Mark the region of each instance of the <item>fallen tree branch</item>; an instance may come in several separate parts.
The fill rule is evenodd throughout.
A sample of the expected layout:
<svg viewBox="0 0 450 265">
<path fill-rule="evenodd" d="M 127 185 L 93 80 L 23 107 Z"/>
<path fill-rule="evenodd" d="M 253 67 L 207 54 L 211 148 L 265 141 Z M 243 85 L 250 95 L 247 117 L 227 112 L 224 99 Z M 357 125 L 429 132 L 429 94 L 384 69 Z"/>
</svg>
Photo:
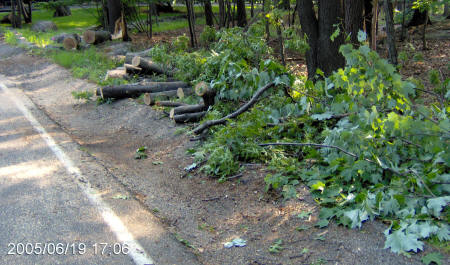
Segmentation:
<svg viewBox="0 0 450 265">
<path fill-rule="evenodd" d="M 178 115 L 175 115 L 172 117 L 175 122 L 177 123 L 196 122 L 200 120 L 206 114 L 206 110 L 202 112 L 190 113 L 186 113 Z"/>
<path fill-rule="evenodd" d="M 352 157 L 357 158 L 359 157 L 355 154 L 345 150 L 340 147 L 332 145 L 327 145 L 312 143 L 265 143 L 263 144 L 259 144 L 257 145 L 262 147 L 271 146 L 309 146 L 321 148 L 331 148 L 336 149 Z M 375 163 L 371 160 L 366 160 L 369 162 Z"/>
<path fill-rule="evenodd" d="M 275 85 L 275 83 L 274 82 L 270 82 L 258 90 L 249 101 L 236 111 L 220 119 L 216 120 L 211 120 L 207 121 L 196 128 L 192 131 L 196 134 L 198 134 L 202 132 L 209 127 L 221 124 L 225 124 L 226 123 L 228 119 L 232 119 L 235 118 L 249 109 L 256 103 L 261 95 L 267 90 Z"/>
</svg>

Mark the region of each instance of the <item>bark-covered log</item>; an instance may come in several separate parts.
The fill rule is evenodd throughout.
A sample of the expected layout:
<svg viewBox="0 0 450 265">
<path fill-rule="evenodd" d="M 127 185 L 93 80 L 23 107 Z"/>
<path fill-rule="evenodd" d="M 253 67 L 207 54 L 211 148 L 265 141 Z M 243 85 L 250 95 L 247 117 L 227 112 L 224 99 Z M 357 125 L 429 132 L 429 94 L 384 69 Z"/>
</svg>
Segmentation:
<svg viewBox="0 0 450 265">
<path fill-rule="evenodd" d="M 56 31 L 57 29 L 57 28 L 56 24 L 51 21 L 39 21 L 32 24 L 31 29 L 32 31 L 41 32 Z"/>
<path fill-rule="evenodd" d="M 216 92 L 214 90 L 210 89 L 210 87 L 207 83 L 202 81 L 203 82 L 199 82 L 195 87 L 195 94 L 203 98 L 203 101 L 205 106 L 209 106 L 214 105 L 215 101 Z"/>
<path fill-rule="evenodd" d="M 150 61 L 138 56 L 135 56 L 132 60 L 132 65 L 142 68 L 144 74 L 164 74 L 168 76 L 171 76 L 172 74 L 168 72 L 163 70 L 160 66 Z"/>
<path fill-rule="evenodd" d="M 177 89 L 180 87 L 187 87 L 188 84 L 181 82 L 155 82 L 153 83 L 149 83 L 145 85 L 128 85 L 108 86 L 101 88 L 101 87 L 97 89 L 97 96 L 101 96 L 104 98 L 117 98 L 115 99 L 123 98 L 127 98 L 140 96 L 141 94 L 148 93 L 157 93 L 169 91 L 171 96 L 177 96 Z"/>
<path fill-rule="evenodd" d="M 256 103 L 261 95 L 270 88 L 276 85 L 272 82 L 271 82 L 259 89 L 258 89 L 250 100 L 240 108 L 236 111 L 220 119 L 216 120 L 210 120 L 202 124 L 193 130 L 194 134 L 199 134 L 209 127 L 221 124 L 225 124 L 229 119 L 231 119 L 235 118 L 249 109 Z"/>
<path fill-rule="evenodd" d="M 174 116 L 187 113 L 194 113 L 199 112 L 206 111 L 208 107 L 202 104 L 198 104 L 196 105 L 188 105 L 176 107 L 172 109 L 171 109 L 169 117 L 170 117 L 172 120 Z"/>
<path fill-rule="evenodd" d="M 180 102 L 166 101 L 158 101 L 154 103 L 156 104 L 154 105 L 165 107 L 176 107 L 185 106 L 188 104 Z"/>
<path fill-rule="evenodd" d="M 78 49 L 81 42 L 81 38 L 76 34 L 70 34 L 65 37 L 63 41 L 63 47 L 67 50 L 69 50 Z"/>
<path fill-rule="evenodd" d="M 203 111 L 203 112 L 192 113 L 188 113 L 179 115 L 175 115 L 173 118 L 173 120 L 177 123 L 198 122 L 196 121 L 198 121 L 205 116 L 206 112 L 207 111 Z"/>
<path fill-rule="evenodd" d="M 124 66 L 125 69 L 127 74 L 133 75 L 141 73 L 142 69 L 143 68 L 136 67 L 130 64 L 125 63 Z"/>
<path fill-rule="evenodd" d="M 83 33 L 83 35 L 84 41 L 89 44 L 94 44 L 94 45 L 102 43 L 106 41 L 111 40 L 111 34 L 107 31 L 98 31 L 88 30 Z"/>
</svg>

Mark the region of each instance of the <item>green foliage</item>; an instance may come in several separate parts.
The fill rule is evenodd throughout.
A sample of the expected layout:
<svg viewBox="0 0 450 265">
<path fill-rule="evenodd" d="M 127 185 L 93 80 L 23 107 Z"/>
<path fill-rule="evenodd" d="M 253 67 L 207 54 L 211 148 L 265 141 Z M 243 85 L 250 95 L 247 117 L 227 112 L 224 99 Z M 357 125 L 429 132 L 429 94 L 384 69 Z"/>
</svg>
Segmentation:
<svg viewBox="0 0 450 265">
<path fill-rule="evenodd" d="M 146 146 L 142 146 L 138 148 L 135 153 L 135 157 L 133 158 L 138 159 L 144 159 L 148 157 L 147 153 L 146 155 L 147 148 Z"/>
<path fill-rule="evenodd" d="M 443 257 L 440 253 L 436 252 L 432 252 L 424 256 L 421 260 L 425 265 L 429 265 L 434 263 L 437 265 L 441 265 L 442 263 Z"/>
<path fill-rule="evenodd" d="M 78 92 L 76 91 L 72 91 L 72 93 L 71 93 L 74 98 L 77 99 L 81 100 L 82 99 L 86 101 L 90 101 L 92 97 L 95 94 L 91 91 L 82 91 Z"/>
<path fill-rule="evenodd" d="M 216 41 L 217 39 L 217 33 L 214 27 L 206 26 L 205 26 L 203 31 L 200 35 L 199 37 L 200 41 L 203 45 L 207 46 L 211 43 Z"/>
<path fill-rule="evenodd" d="M 16 45 L 18 44 L 18 40 L 15 33 L 11 31 L 6 31 L 4 34 L 5 42 L 11 45 Z"/>
<path fill-rule="evenodd" d="M 269 252 L 272 254 L 277 254 L 281 252 L 284 248 L 282 245 L 283 243 L 281 239 L 280 239 L 276 241 L 269 247 Z"/>
</svg>

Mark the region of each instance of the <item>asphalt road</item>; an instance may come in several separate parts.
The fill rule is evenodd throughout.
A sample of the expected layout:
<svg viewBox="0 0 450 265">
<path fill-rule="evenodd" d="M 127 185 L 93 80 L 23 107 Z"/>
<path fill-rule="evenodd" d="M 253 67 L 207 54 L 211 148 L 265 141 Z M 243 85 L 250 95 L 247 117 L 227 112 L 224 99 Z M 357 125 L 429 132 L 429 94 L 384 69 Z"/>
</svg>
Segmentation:
<svg viewBox="0 0 450 265">
<path fill-rule="evenodd" d="M 59 148 L 60 154 L 55 154 L 56 143 L 50 148 L 48 141 L 51 136 L 47 134 L 48 138 L 42 138 L 43 131 L 37 132 L 40 125 L 36 119 L 33 125 L 29 119 L 35 116 L 30 112 L 28 117 L 24 115 L 25 105 L 22 110 L 17 107 L 10 93 L 4 89 L 0 89 L 0 242 L 1 264 L 133 264 L 141 262 L 145 264 L 153 263 L 150 257 L 142 258 L 136 262 L 132 255 L 134 245 L 119 240 L 114 230 L 118 224 L 108 224 L 104 219 L 104 214 L 97 204 L 98 197 L 87 196 L 85 188 L 77 184 L 75 172 L 68 172 L 66 162 L 62 160 L 60 155 L 65 153 Z M 22 103 L 20 99 L 14 98 L 18 104 Z M 107 205 L 100 201 L 102 208 Z M 87 190 L 94 195 L 95 190 Z M 70 170 L 76 170 L 72 164 Z"/>
<path fill-rule="evenodd" d="M 158 222 L 155 218 L 127 193 L 120 185 L 116 185 L 92 159 L 87 159 L 72 140 L 45 116 L 20 90 L 6 87 L 0 77 L 0 264 L 125 264 L 156 264 L 145 249 L 150 249 L 156 256 L 159 264 L 197 264 L 195 256 L 185 250 Z"/>
</svg>

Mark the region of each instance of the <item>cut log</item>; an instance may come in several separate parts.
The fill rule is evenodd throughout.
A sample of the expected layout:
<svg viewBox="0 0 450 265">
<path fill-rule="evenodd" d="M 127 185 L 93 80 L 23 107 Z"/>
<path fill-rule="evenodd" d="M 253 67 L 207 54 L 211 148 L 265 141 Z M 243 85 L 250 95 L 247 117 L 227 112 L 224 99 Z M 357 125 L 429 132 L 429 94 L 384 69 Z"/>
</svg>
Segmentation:
<svg viewBox="0 0 450 265">
<path fill-rule="evenodd" d="M 102 43 L 106 41 L 111 40 L 111 34 L 107 31 L 98 31 L 88 30 L 83 33 L 83 35 L 84 41 L 89 44 L 93 44 L 96 45 Z"/>
<path fill-rule="evenodd" d="M 31 29 L 32 31 L 41 32 L 56 31 L 57 29 L 57 28 L 56 24 L 51 21 L 39 21 L 32 24 Z"/>
<path fill-rule="evenodd" d="M 78 49 L 81 41 L 80 37 L 76 34 L 72 34 L 72 36 L 67 36 L 63 41 L 63 47 L 67 50 L 74 50 Z"/>
<path fill-rule="evenodd" d="M 206 112 L 207 111 L 203 111 L 203 112 L 192 113 L 188 113 L 179 115 L 175 115 L 173 118 L 173 120 L 177 123 L 195 122 L 199 122 L 198 121 L 205 116 Z"/>
<path fill-rule="evenodd" d="M 196 105 L 188 105 L 176 107 L 172 109 L 171 108 L 170 115 L 169 115 L 172 120 L 174 116 L 187 113 L 194 113 L 199 112 L 206 111 L 208 107 L 202 104 L 198 104 Z"/>
<path fill-rule="evenodd" d="M 180 102 L 166 101 L 158 101 L 154 103 L 156 104 L 154 105 L 165 107 L 176 107 L 185 106 L 188 104 Z"/>
<path fill-rule="evenodd" d="M 144 104 L 151 106 L 149 105 L 153 105 L 154 101 L 153 103 L 149 93 L 145 93 L 143 98 Z"/>
<path fill-rule="evenodd" d="M 160 93 L 167 92 L 169 97 L 173 97 L 177 96 L 177 88 L 182 87 L 188 86 L 188 84 L 181 82 L 154 82 L 143 85 L 128 85 L 108 86 L 101 88 L 97 88 L 97 96 L 101 96 L 104 98 L 117 98 L 115 99 L 124 98 L 136 97 L 146 93 Z"/>
<path fill-rule="evenodd" d="M 179 87 L 177 90 L 177 94 L 178 98 L 182 99 L 186 96 L 188 96 L 192 94 L 193 94 L 193 89 L 191 88 L 185 88 Z"/>
<path fill-rule="evenodd" d="M 142 69 L 143 68 L 136 67 L 130 64 L 125 63 L 124 66 L 125 70 L 127 74 L 133 75 L 141 73 Z"/>
<path fill-rule="evenodd" d="M 142 68 L 144 74 L 164 74 L 168 76 L 171 76 L 172 74 L 165 71 L 158 65 L 152 62 L 153 61 L 146 60 L 141 57 L 137 56 L 135 56 L 132 60 L 132 65 L 138 67 Z"/>
<path fill-rule="evenodd" d="M 209 106 L 214 105 L 215 100 L 216 92 L 210 88 L 210 87 L 207 83 L 202 81 L 203 82 L 199 82 L 195 87 L 195 93 L 199 96 L 203 98 L 203 101 L 206 106 Z"/>
<path fill-rule="evenodd" d="M 127 77 L 128 76 L 125 67 L 119 67 L 117 68 L 112 70 L 108 70 L 106 75 L 105 80 L 112 78 L 121 78 L 123 79 Z"/>
</svg>

